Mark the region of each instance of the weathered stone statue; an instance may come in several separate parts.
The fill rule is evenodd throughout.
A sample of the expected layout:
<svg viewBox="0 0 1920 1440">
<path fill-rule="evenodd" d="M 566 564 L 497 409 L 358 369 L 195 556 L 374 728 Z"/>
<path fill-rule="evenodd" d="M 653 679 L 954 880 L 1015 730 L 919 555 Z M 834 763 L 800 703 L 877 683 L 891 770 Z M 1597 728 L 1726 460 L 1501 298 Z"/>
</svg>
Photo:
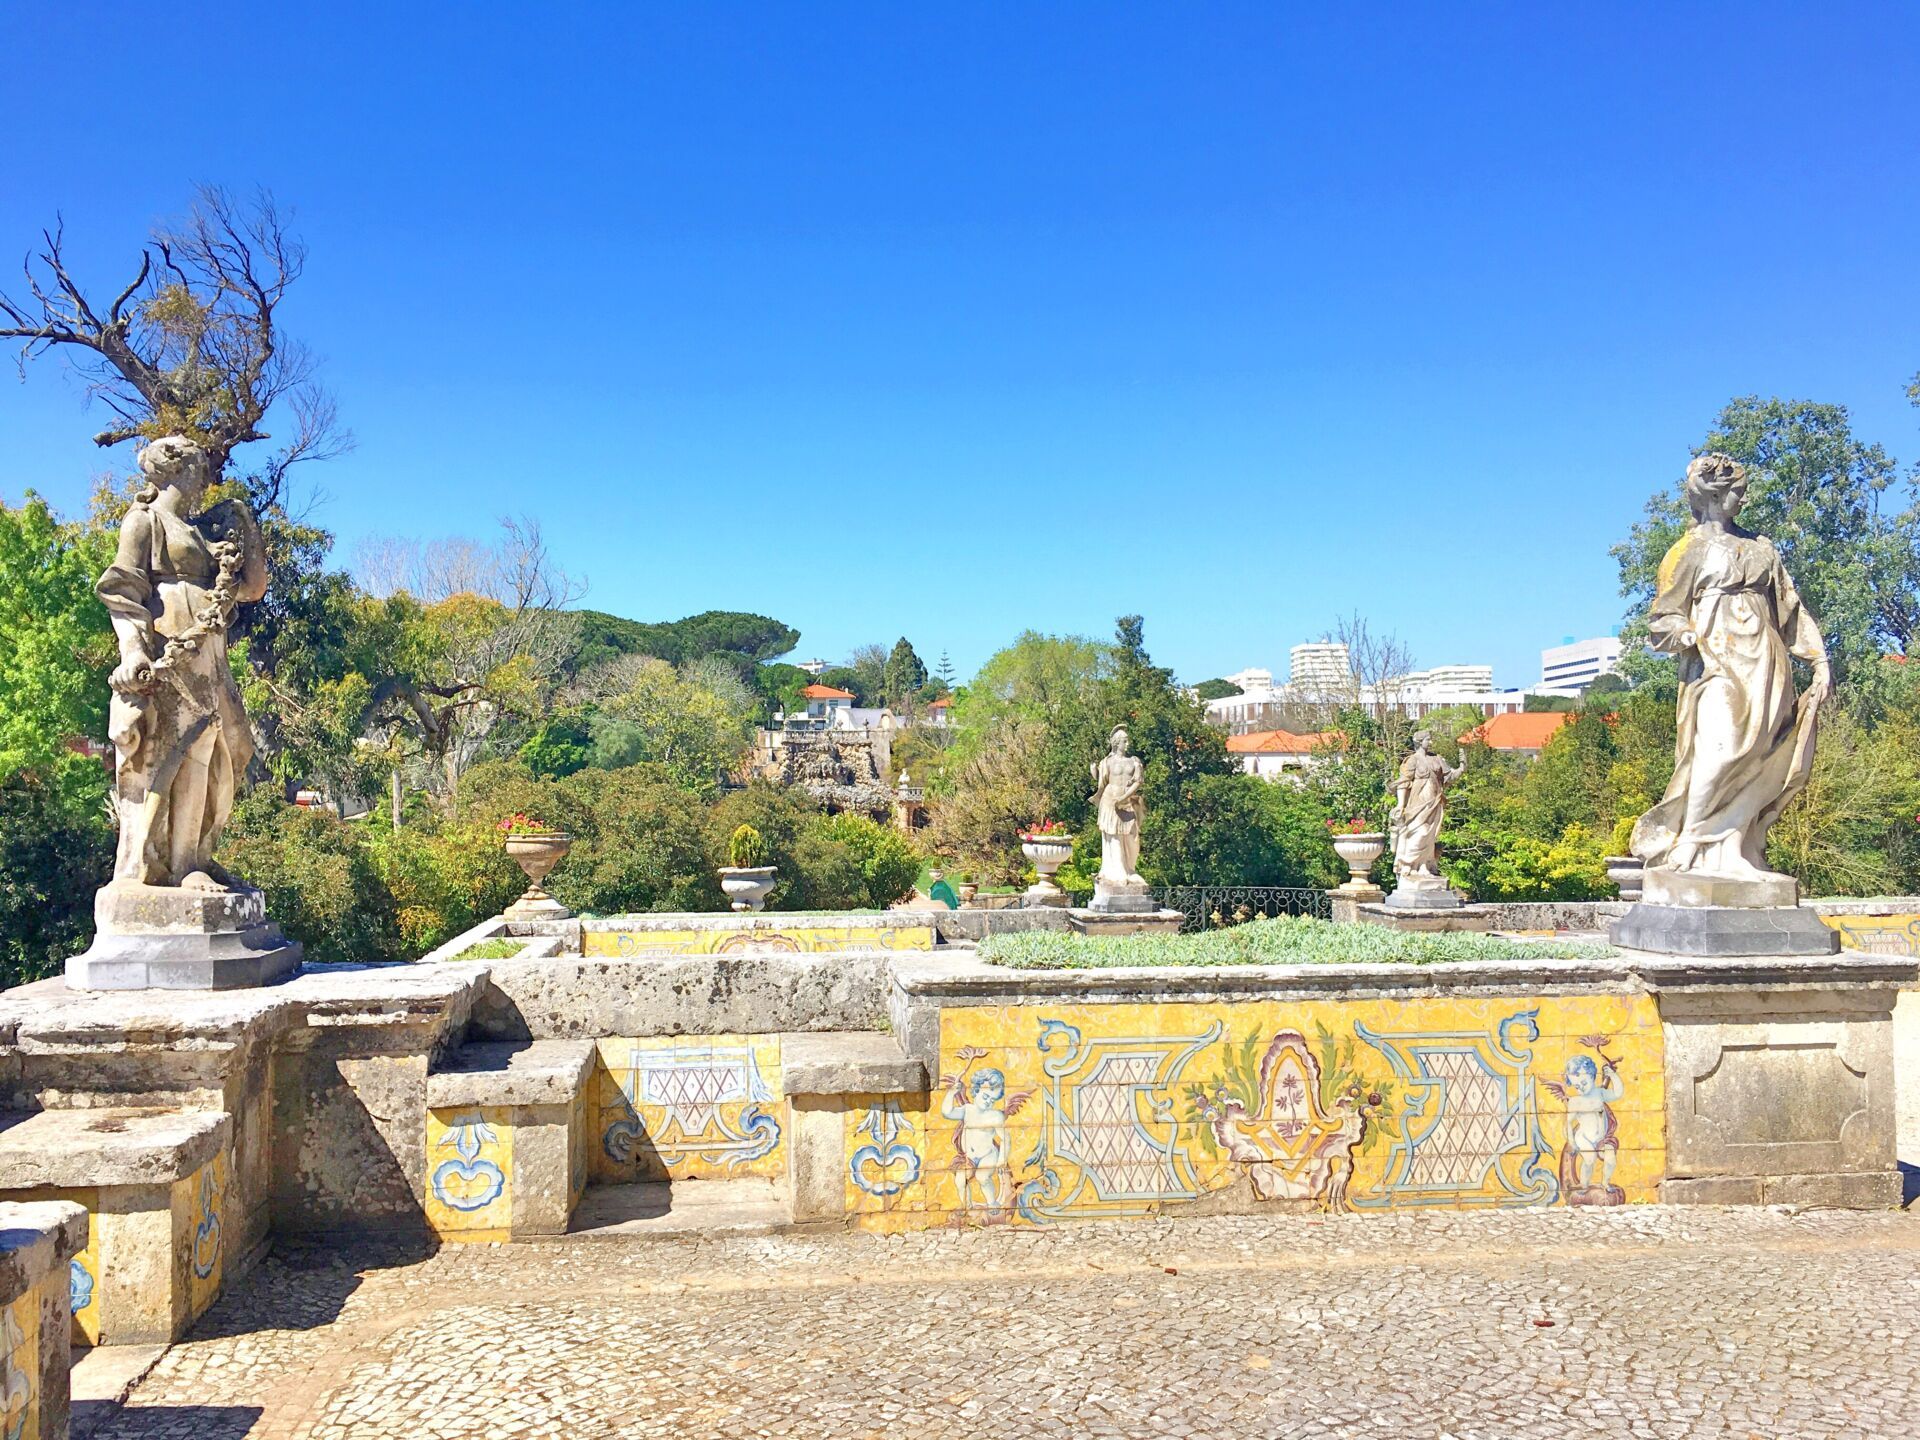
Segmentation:
<svg viewBox="0 0 1920 1440">
<path fill-rule="evenodd" d="M 1144 771 L 1142 760 L 1127 753 L 1129 737 L 1124 726 L 1115 728 L 1110 735 L 1108 753 L 1089 767 L 1094 785 L 1093 799 L 1102 840 L 1102 859 L 1090 908 L 1096 910 L 1143 912 L 1155 908 L 1145 881 L 1138 875 Z"/>
<path fill-rule="evenodd" d="M 1839 939 L 1814 916 L 1798 910 L 1798 883 L 1765 867 L 1767 833 L 1789 801 L 1804 787 L 1812 761 L 1819 706 L 1831 692 L 1831 668 L 1818 626 L 1804 606 L 1771 541 L 1737 526 L 1748 483 L 1741 465 L 1725 454 L 1708 453 L 1689 464 L 1684 491 L 1694 522 L 1661 562 L 1649 626 L 1652 647 L 1678 657 L 1681 685 L 1675 772 L 1664 796 L 1636 825 L 1631 849 L 1647 864 L 1642 899 L 1613 929 L 1617 943 L 1689 954 L 1832 953 Z M 1812 685 L 1796 696 L 1790 660 L 1796 656 L 1813 666 Z"/>
<path fill-rule="evenodd" d="M 111 676 L 110 736 L 116 755 L 114 802 L 119 828 L 114 879 L 96 898 L 97 938 L 91 950 L 68 963 L 68 983 L 81 988 L 195 988 L 260 983 L 297 965 L 299 952 L 266 923 L 263 900 L 223 871 L 212 857 L 254 747 L 240 693 L 229 668 L 225 634 L 239 603 L 260 599 L 266 588 L 264 547 L 252 514 L 235 499 L 195 513 L 212 476 L 207 454 L 177 435 L 154 441 L 141 450 L 138 462 L 148 481 L 123 519 L 115 558 L 95 588 L 111 617 L 122 659 Z"/>
<path fill-rule="evenodd" d="M 1395 803 L 1391 822 L 1396 888 L 1385 902 L 1396 908 L 1456 908 L 1460 902 L 1458 894 L 1450 889 L 1438 869 L 1436 848 L 1445 808 L 1445 790 L 1462 774 L 1461 766 L 1451 766 L 1431 749 L 1431 732 L 1423 729 L 1413 735 L 1414 750 L 1403 762 L 1394 789 Z"/>
</svg>

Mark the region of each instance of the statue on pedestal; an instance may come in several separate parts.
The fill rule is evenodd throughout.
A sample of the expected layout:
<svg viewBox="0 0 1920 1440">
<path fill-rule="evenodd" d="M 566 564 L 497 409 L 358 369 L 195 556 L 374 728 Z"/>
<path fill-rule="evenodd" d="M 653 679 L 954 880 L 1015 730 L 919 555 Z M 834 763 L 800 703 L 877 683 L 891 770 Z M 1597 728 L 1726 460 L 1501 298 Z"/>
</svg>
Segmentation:
<svg viewBox="0 0 1920 1440">
<path fill-rule="evenodd" d="M 1129 734 L 1123 725 L 1111 731 L 1108 753 L 1089 767 L 1094 785 L 1092 800 L 1102 841 L 1102 859 L 1090 908 L 1097 911 L 1145 912 L 1155 909 L 1145 881 L 1138 874 L 1142 817 L 1143 761 L 1127 753 Z"/>
<path fill-rule="evenodd" d="M 189 439 L 173 435 L 147 444 L 137 458 L 147 481 L 122 521 L 115 558 L 95 588 L 110 614 L 122 658 L 112 674 L 109 730 L 116 756 L 114 803 L 119 829 L 114 878 L 96 897 L 97 938 L 90 951 L 68 962 L 68 982 L 78 988 L 219 988 L 276 978 L 298 964 L 299 952 L 266 923 L 263 898 L 225 873 L 212 858 L 254 747 L 240 693 L 229 668 L 225 635 L 237 607 L 266 593 L 265 552 L 256 522 L 244 503 L 232 499 L 195 513 L 212 476 L 208 456 Z"/>
<path fill-rule="evenodd" d="M 1819 708 L 1832 691 L 1831 669 L 1819 627 L 1804 606 L 1772 542 L 1737 525 L 1748 487 L 1744 468 L 1726 454 L 1698 456 L 1688 467 L 1684 491 L 1694 522 L 1662 560 L 1649 621 L 1650 645 L 1679 661 L 1676 766 L 1666 793 L 1636 824 L 1631 850 L 1646 862 L 1642 899 L 1613 929 L 1618 944 L 1690 954 L 1817 954 L 1837 951 L 1839 938 L 1812 915 L 1799 911 L 1797 882 L 1765 867 L 1768 830 L 1806 782 L 1812 763 Z M 1811 664 L 1812 685 L 1796 696 L 1791 663 L 1795 656 Z"/>
<path fill-rule="evenodd" d="M 1446 788 L 1463 774 L 1463 766 L 1451 766 L 1431 749 L 1431 732 L 1423 729 L 1413 735 L 1414 751 L 1403 761 L 1394 789 L 1394 806 L 1390 823 L 1397 884 L 1385 903 L 1396 908 L 1458 908 L 1461 898 L 1448 887 L 1437 866 L 1436 845 L 1444 814 Z"/>
</svg>

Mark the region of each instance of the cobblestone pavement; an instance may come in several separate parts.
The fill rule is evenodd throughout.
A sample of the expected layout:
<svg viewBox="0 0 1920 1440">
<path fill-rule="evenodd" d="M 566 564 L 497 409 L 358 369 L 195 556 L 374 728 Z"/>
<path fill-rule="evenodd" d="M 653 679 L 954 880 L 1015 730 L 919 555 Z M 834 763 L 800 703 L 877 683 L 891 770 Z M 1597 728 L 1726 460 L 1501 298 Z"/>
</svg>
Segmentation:
<svg viewBox="0 0 1920 1440">
<path fill-rule="evenodd" d="M 1193 1219 L 1043 1230 L 447 1247 L 428 1258 L 286 1246 L 223 1300 L 94 1433 L 101 1437 L 308 1437 L 312 1440 L 507 1436 L 1132 1437 L 1184 1436 L 1759 1437 L 1920 1436 L 1920 1220 L 1910 1215 L 1634 1209 L 1615 1211 Z"/>
</svg>

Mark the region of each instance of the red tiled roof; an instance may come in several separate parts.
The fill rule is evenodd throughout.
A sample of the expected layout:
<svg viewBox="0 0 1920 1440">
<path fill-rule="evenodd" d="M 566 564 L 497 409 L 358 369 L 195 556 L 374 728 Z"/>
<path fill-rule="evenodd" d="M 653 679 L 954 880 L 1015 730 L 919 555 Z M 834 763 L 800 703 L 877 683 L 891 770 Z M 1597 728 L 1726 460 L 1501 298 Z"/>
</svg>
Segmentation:
<svg viewBox="0 0 1920 1440">
<path fill-rule="evenodd" d="M 1228 754 L 1310 754 L 1321 749 L 1340 744 L 1342 737 L 1336 732 L 1319 732 L 1299 734 L 1279 729 L 1229 736 L 1227 740 Z"/>
<path fill-rule="evenodd" d="M 1495 750 L 1542 750 L 1551 737 L 1575 717 L 1566 712 L 1518 712 L 1497 714 L 1458 738 L 1462 744 L 1479 743 Z"/>
<path fill-rule="evenodd" d="M 929 707 L 930 709 L 945 708 L 950 707 L 953 702 L 953 696 L 947 695 L 934 700 Z"/>
<path fill-rule="evenodd" d="M 855 698 L 852 693 L 829 686 L 815 683 L 804 688 L 801 693 L 807 699 L 840 699 L 851 700 Z"/>
</svg>

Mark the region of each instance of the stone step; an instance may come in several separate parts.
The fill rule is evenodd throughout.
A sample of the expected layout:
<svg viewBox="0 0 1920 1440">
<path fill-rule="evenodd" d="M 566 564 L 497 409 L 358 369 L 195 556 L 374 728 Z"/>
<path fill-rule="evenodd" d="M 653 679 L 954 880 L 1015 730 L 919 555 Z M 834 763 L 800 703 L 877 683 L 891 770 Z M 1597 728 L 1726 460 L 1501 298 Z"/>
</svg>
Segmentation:
<svg viewBox="0 0 1920 1440">
<path fill-rule="evenodd" d="M 796 1032 L 783 1035 L 781 1048 L 784 1092 L 790 1097 L 862 1094 L 924 1094 L 928 1078 L 923 1063 L 909 1059 L 892 1032 L 833 1032 Z"/>
<path fill-rule="evenodd" d="M 786 1228 L 791 1222 L 790 1207 L 779 1183 L 765 1178 L 601 1185 L 589 1188 L 574 1215 L 570 1235 L 584 1239 L 607 1240 L 693 1235 L 765 1234 Z"/>
</svg>

